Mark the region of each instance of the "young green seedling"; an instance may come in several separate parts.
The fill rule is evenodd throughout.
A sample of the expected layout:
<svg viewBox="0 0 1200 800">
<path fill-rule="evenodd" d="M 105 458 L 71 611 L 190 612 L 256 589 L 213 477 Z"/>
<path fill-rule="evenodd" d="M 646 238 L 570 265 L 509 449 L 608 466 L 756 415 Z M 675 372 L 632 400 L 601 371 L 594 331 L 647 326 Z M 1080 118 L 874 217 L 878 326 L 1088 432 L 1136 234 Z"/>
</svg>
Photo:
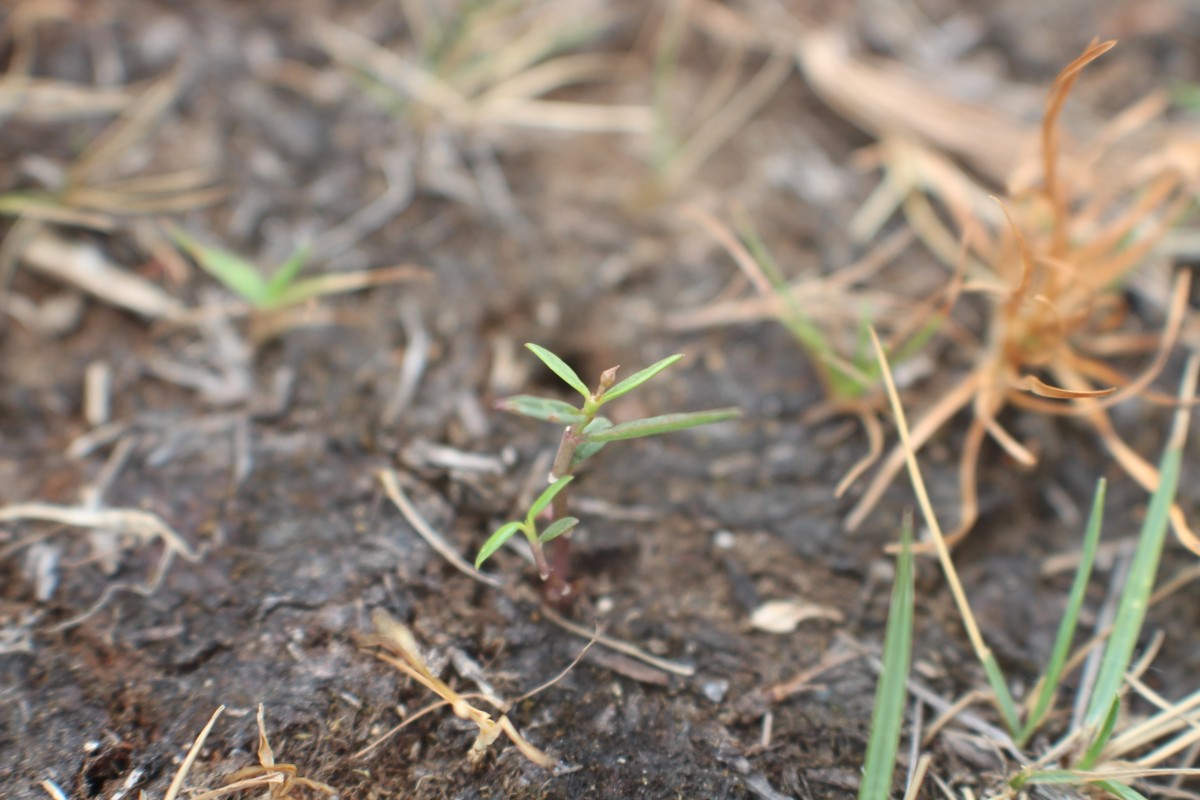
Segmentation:
<svg viewBox="0 0 1200 800">
<path fill-rule="evenodd" d="M 583 402 L 579 408 L 563 401 L 527 395 L 510 397 L 496 403 L 498 409 L 545 421 L 566 424 L 550 473 L 551 486 L 534 502 L 524 522 L 509 522 L 493 533 L 482 548 L 476 561 L 477 568 L 500 546 L 520 529 L 530 541 L 543 580 L 553 578 L 556 587 L 569 593 L 567 539 L 560 538 L 577 524 L 578 520 L 567 515 L 567 496 L 564 490 L 578 466 L 610 442 L 656 435 L 740 417 L 740 411 L 733 408 L 655 416 L 618 424 L 599 414 L 601 407 L 640 386 L 683 357 L 679 354 L 668 357 L 619 382 L 616 378 L 618 366 L 606 369 L 593 392 L 559 356 L 535 344 L 525 345 L 553 372 L 582 396 Z M 534 521 L 547 508 L 551 509 L 549 526 L 539 536 Z M 546 560 L 540 545 L 553 539 L 557 541 L 553 560 Z"/>
<path fill-rule="evenodd" d="M 556 520 L 539 535 L 535 519 L 566 486 L 574 477 L 565 475 L 547 488 L 531 506 L 524 520 L 508 522 L 495 531 L 484 544 L 475 560 L 477 570 L 498 548 L 519 531 L 525 535 L 529 543 L 542 579 L 547 579 L 550 575 L 550 569 L 544 555 L 543 544 L 568 532 L 578 524 L 579 520 L 573 517 L 564 517 Z"/>
</svg>

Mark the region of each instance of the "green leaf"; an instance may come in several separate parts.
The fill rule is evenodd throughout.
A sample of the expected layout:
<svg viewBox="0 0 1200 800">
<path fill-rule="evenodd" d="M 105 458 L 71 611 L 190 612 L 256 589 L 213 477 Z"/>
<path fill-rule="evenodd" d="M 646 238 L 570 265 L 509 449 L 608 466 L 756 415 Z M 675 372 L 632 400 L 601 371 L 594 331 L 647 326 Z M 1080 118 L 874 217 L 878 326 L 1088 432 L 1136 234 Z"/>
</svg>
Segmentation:
<svg viewBox="0 0 1200 800">
<path fill-rule="evenodd" d="M 858 796 L 860 800 L 890 797 L 903 721 L 912 649 L 914 610 L 914 590 L 912 546 L 912 514 L 906 514 L 901 528 L 901 550 L 898 558 L 883 647 L 883 667 L 877 686 L 867 751 Z"/>
<path fill-rule="evenodd" d="M 736 418 L 741 416 L 740 410 L 734 407 L 701 412 L 671 414 L 652 417 L 616 425 L 605 430 L 587 433 L 587 442 L 603 443 L 655 435 L 677 431 Z"/>
<path fill-rule="evenodd" d="M 526 518 L 527 524 L 532 524 L 535 519 L 544 509 L 550 505 L 554 498 L 574 477 L 570 475 L 561 477 L 540 494 L 531 506 Z"/>
<path fill-rule="evenodd" d="M 228 289 L 254 305 L 259 306 L 265 304 L 268 298 L 268 285 L 254 264 L 233 253 L 216 248 L 202 246 L 181 231 L 174 231 L 175 242 L 188 252 L 201 268 L 212 276 Z"/>
<path fill-rule="evenodd" d="M 572 458 L 571 469 L 574 470 L 577 466 L 593 456 L 603 448 L 606 443 L 589 441 L 585 440 L 578 445 Z M 605 417 L 597 416 L 583 429 L 584 433 L 600 431 L 610 429 L 613 425 L 611 421 Z"/>
<path fill-rule="evenodd" d="M 544 348 L 532 343 L 528 343 L 524 346 L 535 354 L 539 359 L 559 377 L 581 394 L 585 398 L 590 398 L 590 391 L 574 371 L 558 356 Z"/>
<path fill-rule="evenodd" d="M 621 381 L 605 392 L 601 399 L 604 403 L 615 399 L 625 394 L 651 379 L 660 372 L 683 358 L 682 354 L 676 354 L 662 360 L 650 366 Z"/>
<path fill-rule="evenodd" d="M 1088 748 L 1076 766 L 1080 769 L 1086 770 L 1090 769 L 1095 765 L 1112 734 L 1119 716 L 1120 704 L 1120 698 L 1118 696 L 1113 698 L 1109 711 L 1100 728 L 1095 734 Z"/>
<path fill-rule="evenodd" d="M 996 702 L 1009 733 L 1015 737 L 1020 731 L 1021 727 L 1019 714 L 1005 678 L 993 653 L 989 649 L 982 660 L 982 664 L 990 687 L 995 695 Z"/>
<path fill-rule="evenodd" d="M 1122 782 L 1114 780 L 1096 780 L 1094 774 L 1064 769 L 1050 769 L 1046 770 L 1033 770 L 1027 774 L 1018 789 L 1027 784 L 1040 785 L 1090 785 L 1102 789 L 1120 800 L 1147 800 L 1145 796 Z"/>
<path fill-rule="evenodd" d="M 522 522 L 507 522 L 494 532 L 485 542 L 476 558 L 475 564 L 476 570 L 509 539 L 517 532 L 523 528 Z"/>
<path fill-rule="evenodd" d="M 1109 780 L 1095 782 L 1094 785 L 1102 789 L 1120 800 L 1149 800 L 1145 796 L 1131 787 L 1119 781 Z"/>
<path fill-rule="evenodd" d="M 554 522 L 538 537 L 540 542 L 547 542 L 567 533 L 579 524 L 579 520 L 574 517 L 563 517 Z"/>
<path fill-rule="evenodd" d="M 1093 504 L 1087 525 L 1082 553 L 1063 616 L 1059 626 L 1053 650 L 1040 685 L 1035 704 L 1017 740 L 1018 747 L 1023 747 L 1044 719 L 1058 690 L 1064 666 L 1067 660 L 1096 556 L 1102 527 L 1103 509 L 1106 492 L 1106 480 L 1100 479 L 1097 484 Z"/>
<path fill-rule="evenodd" d="M 276 303 L 283 297 L 286 290 L 293 283 L 308 260 L 311 249 L 307 244 L 297 249 L 290 258 L 279 267 L 265 287 L 265 293 L 267 302 L 272 304 Z"/>
<path fill-rule="evenodd" d="M 1182 457 L 1182 441 L 1169 445 L 1161 459 L 1159 484 L 1151 499 L 1143 524 L 1108 643 L 1105 649 L 1084 719 L 1084 725 L 1091 727 L 1099 726 L 1108 714 L 1114 699 L 1119 695 L 1140 634 L 1155 579 L 1169 521 L 1169 515 L 1177 487 Z M 1171 438 L 1181 440 L 1182 436 Z"/>
<path fill-rule="evenodd" d="M 563 401 L 527 395 L 517 395 L 498 401 L 495 405 L 496 409 L 554 423 L 573 424 L 581 422 L 586 418 L 580 410 Z"/>
</svg>

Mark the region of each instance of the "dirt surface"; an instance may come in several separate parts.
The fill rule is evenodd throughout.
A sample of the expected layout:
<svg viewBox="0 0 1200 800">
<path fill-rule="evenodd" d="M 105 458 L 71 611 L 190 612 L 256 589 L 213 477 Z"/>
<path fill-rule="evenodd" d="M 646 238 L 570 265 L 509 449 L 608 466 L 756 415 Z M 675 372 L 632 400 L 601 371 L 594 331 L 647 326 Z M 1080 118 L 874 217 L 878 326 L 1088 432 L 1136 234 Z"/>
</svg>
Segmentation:
<svg viewBox="0 0 1200 800">
<path fill-rule="evenodd" d="M 87 246 L 191 308 L 225 308 L 233 296 L 186 260 L 166 261 L 144 229 L 169 220 L 203 241 L 275 266 L 301 242 L 314 243 L 313 273 L 418 265 L 424 277 L 310 303 L 307 320 L 260 314 L 173 321 L 134 313 L 24 266 L 7 277 L 9 295 L 49 316 L 60 303 L 68 320 L 56 327 L 10 313 L 0 347 L 0 502 L 78 505 L 98 486 L 103 507 L 153 511 L 200 554 L 175 560 L 152 592 L 119 591 L 89 614 L 109 586 L 145 583 L 163 556 L 163 545 L 51 524 L 4 522 L 0 535 L 0 797 L 47 797 L 46 780 L 72 798 L 162 797 L 192 741 L 218 706 L 226 706 L 188 775 L 187 786 L 218 788 L 238 768 L 257 763 L 255 711 L 262 702 L 275 756 L 348 798 L 828 798 L 854 796 L 864 753 L 890 583 L 889 543 L 911 491 L 899 480 L 859 532 L 845 533 L 842 522 L 859 487 L 837 500 L 832 487 L 867 449 L 853 418 L 808 422 L 823 396 L 808 360 L 783 328 L 769 321 L 675 327 L 663 321 L 748 291 L 729 258 L 680 208 L 691 202 L 719 213 L 743 203 L 788 275 L 830 273 L 864 254 L 846 228 L 879 179 L 850 158 L 872 140 L 826 106 L 794 68 L 766 103 L 673 191 L 654 191 L 654 135 L 453 122 L 397 100 L 330 55 L 315 21 L 331 21 L 411 58 L 412 31 L 399 2 L 27 2 L 0 13 L 9 98 L 24 58 L 30 75 L 139 94 L 170 74 L 175 94 L 148 132 L 103 168 L 122 176 L 209 169 L 222 196 L 181 210 L 113 211 L 110 231 L 54 224 L 54 236 Z M 387 497 L 376 474 L 392 468 L 422 517 L 468 558 L 497 523 L 518 515 L 543 476 L 558 430 L 491 410 L 491 401 L 515 392 L 567 395 L 520 345 L 533 340 L 561 353 L 588 381 L 614 363 L 629 371 L 677 351 L 687 360 L 617 407 L 628 416 L 737 405 L 741 421 L 608 447 L 576 482 L 576 560 L 584 585 L 573 619 L 695 671 L 675 676 L 596 644 L 565 677 L 508 712 L 522 735 L 563 762 L 556 772 L 533 766 L 502 738 L 478 768 L 465 759 L 475 731 L 444 708 L 419 719 L 363 756 L 359 751 L 436 698 L 359 646 L 376 608 L 410 625 L 436 673 L 455 687 L 514 699 L 560 675 L 588 642 L 546 619 L 529 565 L 506 549 L 486 568 L 507 585 L 497 590 L 458 573 L 426 544 Z M 1110 477 L 1109 538 L 1135 531 L 1146 501 L 1080 423 L 1012 415 L 1012 430 L 1040 443 L 1041 464 L 1026 472 L 989 444 L 981 471 L 982 522 L 956 556 L 988 637 L 1010 673 L 1031 681 L 1048 653 L 1071 574 L 1043 575 L 1045 559 L 1076 549 L 1095 478 Z M 1151 86 L 1200 79 L 1197 13 L 1159 1 L 1135 19 L 1122 5 L 1007 3 L 999 10 L 937 1 L 910 19 L 890 3 L 793 12 L 843 24 L 860 47 L 891 57 L 943 59 L 958 44 L 963 76 L 991 75 L 1036 96 L 1094 35 L 1122 37 L 1121 47 L 1080 88 L 1078 117 L 1108 114 Z M 111 112 L 36 116 L 14 104 L 0 121 L 0 190 L 51 186 L 115 119 Z M 577 50 L 629 56 L 613 79 L 554 92 L 555 101 L 651 106 L 655 42 L 669 4 L 587 4 L 602 28 Z M 915 676 L 950 701 L 982 683 L 939 571 L 920 562 Z M 1164 630 L 1166 643 L 1146 681 L 1171 698 L 1191 692 L 1200 662 L 1200 605 L 1187 589 L 1153 610 L 1147 631 Z M 729 67 L 730 44 L 696 26 L 684 35 L 667 107 L 686 116 Z M 993 786 L 1004 766 L 963 736 L 935 742 L 933 772 L 952 787 Z M 959 428 L 952 424 L 923 456 L 939 510 L 954 519 Z M 1153 459 L 1164 441 L 1168 411 L 1133 401 L 1115 417 L 1134 449 Z M 767 600 L 791 600 L 837 611 L 782 635 L 752 629 L 749 614 Z M 884 280 L 921 291 L 946 277 L 923 247 L 907 246 Z M 964 366 L 950 343 L 932 345 L 932 366 L 905 394 L 916 408 Z M 85 419 L 85 370 L 98 362 L 111 374 L 109 423 Z M 754 49 L 732 65 L 745 83 L 768 59 Z M 924 51 L 893 27 L 905 18 L 933 43 Z M 1195 560 L 1169 547 L 1162 574 L 1174 574 Z M 1107 573 L 1095 580 L 1089 610 L 1105 598 Z M 780 697 L 769 690 L 823 666 Z M 1184 479 L 1189 512 L 1200 491 Z"/>
</svg>

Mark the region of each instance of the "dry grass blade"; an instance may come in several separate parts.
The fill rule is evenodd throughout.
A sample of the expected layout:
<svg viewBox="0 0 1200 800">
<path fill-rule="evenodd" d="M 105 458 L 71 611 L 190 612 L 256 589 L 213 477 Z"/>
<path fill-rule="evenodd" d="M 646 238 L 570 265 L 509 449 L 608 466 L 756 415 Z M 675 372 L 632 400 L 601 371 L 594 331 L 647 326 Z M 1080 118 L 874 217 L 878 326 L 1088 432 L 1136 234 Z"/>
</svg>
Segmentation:
<svg viewBox="0 0 1200 800">
<path fill-rule="evenodd" d="M 1024 141 L 1029 131 L 1010 117 L 987 106 L 971 104 L 949 98 L 928 79 L 913 75 L 899 62 L 869 63 L 850 54 L 848 41 L 833 29 L 815 29 L 796 42 L 798 60 L 808 81 L 824 100 L 862 128 L 882 139 L 896 137 L 924 142 L 962 157 L 997 183 L 1002 184 L 1016 164 L 1013 143 Z"/>
<path fill-rule="evenodd" d="M 15 79 L 9 74 L 0 83 L 0 113 L 4 118 L 33 123 L 56 123 L 105 116 L 125 111 L 133 100 L 134 94 L 129 88 L 100 88 L 45 78 Z"/>
<path fill-rule="evenodd" d="M 41 521 L 76 527 L 112 530 L 131 535 L 146 541 L 161 539 L 169 551 L 179 555 L 190 562 L 196 562 L 200 558 L 199 554 L 157 515 L 141 509 L 96 509 L 85 507 L 62 506 L 42 503 L 23 503 L 0 507 L 0 522 L 15 521 Z M 0 557 L 7 555 L 7 551 L 0 551 Z"/>
<path fill-rule="evenodd" d="M 377 656 L 446 701 L 455 715 L 476 725 L 480 731 L 468 754 L 468 759 L 473 763 L 478 763 L 484 758 L 488 749 L 503 732 L 529 761 L 546 769 L 553 769 L 559 763 L 523 738 L 504 714 L 497 721 L 489 714 L 467 702 L 466 698 L 434 675 L 429 669 L 410 630 L 382 610 L 377 609 L 371 615 L 377 633 L 365 640 L 367 644 L 380 647 L 387 652 L 378 652 Z"/>
<path fill-rule="evenodd" d="M 103 531 L 111 531 L 148 542 L 160 539 L 164 545 L 162 554 L 151 576 L 142 585 L 122 582 L 108 584 L 100 596 L 88 610 L 55 625 L 50 630 L 59 631 L 78 625 L 102 609 L 115 594 L 126 590 L 146 597 L 156 591 L 177 555 L 190 562 L 197 562 L 201 556 L 184 539 L 155 514 L 139 509 L 98 509 L 82 506 L 74 507 L 37 503 L 23 503 L 0 508 L 0 521 L 39 521 Z M 26 538 L 0 550 L 0 560 L 29 542 Z"/>
<path fill-rule="evenodd" d="M 23 247 L 20 257 L 24 263 L 51 277 L 78 288 L 112 305 L 154 320 L 181 320 L 186 312 L 183 305 L 153 283 L 112 263 L 98 247 L 90 243 L 72 241 L 45 229 L 36 233 Z"/>
<path fill-rule="evenodd" d="M 165 795 L 163 800 L 176 800 L 182 788 L 185 779 L 208 736 L 220 715 L 226 709 L 223 705 L 216 709 L 205 726 L 197 736 L 172 780 Z"/>
<path fill-rule="evenodd" d="M 873 328 L 870 331 L 871 340 L 880 363 L 888 398 L 894 414 L 905 461 L 916 497 L 927 525 L 945 577 L 968 637 L 979 661 L 986 671 L 998 706 L 1006 720 L 1009 730 L 1016 730 L 1019 726 L 1014 704 L 1001 675 L 994 656 L 984 641 L 949 552 L 949 545 L 935 514 L 919 467 L 903 409 L 882 344 Z"/>
<path fill-rule="evenodd" d="M 576 83 L 612 80 L 628 62 L 619 54 L 589 53 L 556 56 L 566 39 L 590 37 L 586 28 L 593 22 L 608 24 L 597 10 L 570 3 L 543 3 L 536 14 L 514 13 L 502 4 L 474 7 L 438 30 L 429 15 L 406 8 L 406 16 L 417 21 L 414 30 L 425 31 L 423 58 L 397 54 L 358 33 L 323 20 L 316 20 L 313 30 L 318 43 L 335 61 L 360 72 L 445 122 L 462 127 L 508 126 L 582 132 L 646 133 L 654 127 L 649 107 L 546 100 L 542 96 Z"/>
<path fill-rule="evenodd" d="M 565 618 L 551 607 L 543 604 L 542 613 L 553 623 L 573 634 L 589 639 L 605 647 L 635 659 L 664 672 L 688 678 L 697 672 L 694 666 L 659 658 L 630 643 L 588 629 Z"/>
<path fill-rule="evenodd" d="M 444 538 L 426 522 L 409 500 L 401 488 L 395 470 L 380 470 L 378 476 L 388 497 L 394 503 L 417 533 L 437 552 L 451 564 L 455 569 L 479 582 L 495 588 L 503 587 L 503 582 L 476 569 L 446 542 Z"/>
<path fill-rule="evenodd" d="M 277 763 L 266 732 L 264 706 L 260 702 L 257 712 L 258 739 L 257 754 L 260 765 L 243 768 L 233 773 L 224 786 L 195 795 L 191 800 L 212 800 L 235 793 L 265 786 L 270 787 L 269 794 L 271 800 L 285 800 L 292 797 L 294 788 L 302 788 L 328 795 L 337 795 L 337 790 L 321 782 L 298 775 L 298 769 L 294 764 Z"/>
<path fill-rule="evenodd" d="M 774 96 L 792 71 L 791 58 L 781 54 L 774 54 L 752 79 L 736 94 L 732 100 L 704 123 L 677 153 L 672 156 L 659 177 L 659 190 L 669 195 L 678 190 L 696 171 L 702 164 L 740 129 Z"/>
</svg>

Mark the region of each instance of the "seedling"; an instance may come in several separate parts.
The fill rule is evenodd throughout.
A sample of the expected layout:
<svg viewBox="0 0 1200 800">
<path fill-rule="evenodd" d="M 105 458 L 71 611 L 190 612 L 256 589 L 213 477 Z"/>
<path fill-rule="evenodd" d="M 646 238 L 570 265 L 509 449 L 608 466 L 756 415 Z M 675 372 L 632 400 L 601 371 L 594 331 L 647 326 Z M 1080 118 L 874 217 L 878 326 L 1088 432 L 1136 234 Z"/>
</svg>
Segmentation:
<svg viewBox="0 0 1200 800">
<path fill-rule="evenodd" d="M 308 259 L 308 247 L 299 248 L 266 279 L 254 263 L 232 252 L 201 244 L 181 231 L 175 231 L 174 237 L 177 244 L 194 259 L 201 268 L 228 289 L 258 309 L 265 309 L 302 301 L 315 295 L 307 284 L 312 280 L 296 282 Z"/>
<path fill-rule="evenodd" d="M 419 277 L 423 272 L 416 267 L 400 266 L 376 270 L 341 273 L 329 273 L 301 278 L 300 273 L 308 263 L 309 252 L 307 247 L 300 247 L 267 278 L 254 263 L 230 251 L 201 244 L 177 229 L 173 234 L 176 244 L 195 260 L 198 265 L 230 291 L 239 296 L 257 311 L 269 311 L 300 304 L 324 296 L 352 292 L 376 285 Z"/>
<path fill-rule="evenodd" d="M 482 547 L 476 559 L 475 565 L 477 570 L 498 548 L 519 531 L 525 535 L 529 543 L 542 579 L 547 579 L 550 575 L 550 569 L 544 555 L 543 544 L 569 532 L 578 524 L 579 520 L 574 517 L 564 517 L 556 520 L 539 535 L 535 519 L 568 484 L 574 477 L 565 475 L 546 489 L 531 506 L 524 520 L 508 522 L 495 531 Z"/>
<path fill-rule="evenodd" d="M 560 400 L 526 395 L 509 397 L 495 404 L 498 409 L 549 422 L 567 424 L 554 459 L 550 475 L 551 484 L 532 505 L 524 521 L 509 522 L 497 529 L 485 543 L 476 560 L 477 568 L 505 542 L 521 530 L 530 543 L 542 580 L 552 579 L 558 590 L 569 591 L 567 580 L 568 561 L 565 534 L 575 527 L 579 520 L 567 515 L 567 487 L 578 467 L 610 442 L 656 435 L 736 418 L 741 412 L 734 408 L 662 415 L 616 424 L 599 413 L 603 406 L 637 388 L 683 358 L 680 354 L 670 356 L 617 383 L 617 366 L 604 370 L 594 391 L 589 389 L 574 371 L 561 358 L 545 348 L 530 343 L 526 345 L 548 368 L 583 397 L 583 403 L 578 408 Z M 554 559 L 546 559 L 541 546 L 552 539 L 558 543 Z M 534 520 L 546 510 L 550 510 L 548 526 L 539 534 Z"/>
</svg>

